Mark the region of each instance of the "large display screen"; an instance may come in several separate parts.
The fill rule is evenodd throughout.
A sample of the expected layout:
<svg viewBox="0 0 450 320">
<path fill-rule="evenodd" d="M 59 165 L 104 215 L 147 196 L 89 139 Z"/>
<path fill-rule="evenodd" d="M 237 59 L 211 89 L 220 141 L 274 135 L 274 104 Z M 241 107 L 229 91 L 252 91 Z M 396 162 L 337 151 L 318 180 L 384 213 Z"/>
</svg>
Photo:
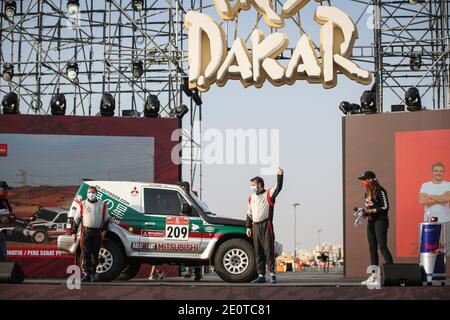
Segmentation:
<svg viewBox="0 0 450 320">
<path fill-rule="evenodd" d="M 444 180 L 450 180 L 450 130 L 425 130 L 421 131 L 397 132 L 395 136 L 396 166 L 396 197 L 397 201 L 396 210 L 396 251 L 398 257 L 419 257 L 419 231 L 418 224 L 429 218 L 441 214 L 435 210 L 446 211 L 448 205 L 438 204 L 430 206 L 425 206 L 419 203 L 420 194 L 431 195 L 441 195 L 446 192 L 450 193 L 450 184 L 433 184 L 433 166 L 436 170 L 444 168 Z"/>
<path fill-rule="evenodd" d="M 5 181 L 13 188 L 9 191 L 8 198 L 14 213 L 21 221 L 8 237 L 8 260 L 20 261 L 28 276 L 52 276 L 63 273 L 66 268 L 60 268 L 64 258 L 56 247 L 57 236 L 65 233 L 68 210 L 81 183 L 87 180 L 133 181 L 175 183 L 179 182 L 181 171 L 174 152 L 178 142 L 173 136 L 180 124 L 178 119 L 116 118 L 66 116 L 0 115 L 0 181 Z M 51 270 L 51 274 L 42 274 L 46 272 Z"/>
<path fill-rule="evenodd" d="M 364 189 L 357 178 L 367 170 L 374 171 L 380 183 L 387 191 L 390 204 L 389 217 L 388 246 L 396 263 L 419 262 L 418 234 L 419 224 L 424 221 L 426 208 L 420 201 L 420 193 L 427 194 L 432 178 L 432 166 L 439 163 L 445 167 L 443 180 L 450 181 L 450 110 L 428 110 L 430 111 L 389 113 L 372 115 L 356 115 L 343 118 L 343 181 L 345 272 L 346 277 L 363 277 L 370 263 L 369 251 L 365 225 L 354 227 L 353 207 L 363 207 Z M 384 262 L 380 253 L 380 263 Z M 450 270 L 449 264 L 446 271 Z"/>
</svg>

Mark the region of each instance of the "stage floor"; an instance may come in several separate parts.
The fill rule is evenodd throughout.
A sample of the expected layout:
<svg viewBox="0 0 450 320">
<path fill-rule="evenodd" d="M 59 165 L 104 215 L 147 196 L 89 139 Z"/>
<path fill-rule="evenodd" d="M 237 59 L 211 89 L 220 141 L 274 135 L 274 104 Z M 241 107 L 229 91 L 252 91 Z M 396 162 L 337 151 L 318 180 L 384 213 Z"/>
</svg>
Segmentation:
<svg viewBox="0 0 450 320">
<path fill-rule="evenodd" d="M 36 279 L 28 279 L 22 284 L 0 284 L 0 299 L 8 300 L 21 299 L 41 299 L 45 300 L 64 299 L 152 299 L 172 299 L 195 300 L 211 299 L 228 300 L 296 300 L 300 299 L 313 300 L 331 299 L 346 300 L 387 299 L 391 300 L 408 299 L 427 299 L 450 300 L 450 286 L 420 287 L 384 287 L 379 290 L 372 290 L 360 285 L 359 281 L 344 279 L 342 274 L 330 273 L 284 273 L 278 275 L 279 283 L 258 285 L 248 284 L 231 284 L 223 282 L 215 274 L 208 274 L 199 282 L 179 277 L 173 278 L 167 278 L 160 282 L 155 282 L 142 279 L 127 281 L 118 281 L 107 283 L 91 283 L 83 284 L 79 290 L 68 290 L 64 280 Z"/>
</svg>

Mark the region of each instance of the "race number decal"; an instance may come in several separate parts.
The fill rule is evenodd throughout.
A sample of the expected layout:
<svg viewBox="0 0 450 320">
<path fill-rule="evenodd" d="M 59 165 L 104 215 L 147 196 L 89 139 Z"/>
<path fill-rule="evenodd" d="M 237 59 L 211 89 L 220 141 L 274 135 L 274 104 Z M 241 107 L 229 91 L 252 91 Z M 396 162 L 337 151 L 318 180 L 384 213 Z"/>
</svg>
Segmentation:
<svg viewBox="0 0 450 320">
<path fill-rule="evenodd" d="M 167 240 L 178 240 L 185 241 L 189 240 L 189 218 L 183 217 L 167 217 L 166 220 L 165 234 Z"/>
</svg>

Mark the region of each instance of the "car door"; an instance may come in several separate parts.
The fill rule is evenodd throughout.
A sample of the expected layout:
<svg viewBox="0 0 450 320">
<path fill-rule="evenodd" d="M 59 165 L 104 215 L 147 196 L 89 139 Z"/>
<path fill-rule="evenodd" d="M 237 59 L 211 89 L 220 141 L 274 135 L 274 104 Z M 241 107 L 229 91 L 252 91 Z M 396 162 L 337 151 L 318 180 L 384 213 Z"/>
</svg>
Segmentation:
<svg viewBox="0 0 450 320">
<path fill-rule="evenodd" d="M 201 248 L 201 238 L 193 235 L 191 231 L 194 225 L 198 225 L 199 217 L 183 215 L 181 213 L 182 203 L 188 203 L 184 197 L 178 190 L 172 189 L 144 188 L 143 192 L 144 196 L 144 211 L 148 221 L 145 228 L 142 232 L 141 239 L 141 253 L 145 256 L 190 258 L 198 256 Z"/>
<path fill-rule="evenodd" d="M 67 220 L 67 213 L 63 212 L 62 212 L 55 218 L 54 223 L 55 232 L 54 236 L 56 237 L 65 233 L 65 231 Z"/>
</svg>

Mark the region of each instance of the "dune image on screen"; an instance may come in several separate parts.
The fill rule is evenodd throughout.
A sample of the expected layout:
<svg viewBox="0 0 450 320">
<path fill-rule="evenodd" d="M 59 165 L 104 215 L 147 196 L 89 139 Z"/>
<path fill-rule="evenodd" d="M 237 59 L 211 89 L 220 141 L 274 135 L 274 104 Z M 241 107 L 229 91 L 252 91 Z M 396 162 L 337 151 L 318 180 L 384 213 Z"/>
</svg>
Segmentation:
<svg viewBox="0 0 450 320">
<path fill-rule="evenodd" d="M 445 169 L 444 181 L 450 181 L 450 130 L 434 130 L 402 132 L 397 132 L 395 136 L 396 168 L 396 253 L 397 257 L 419 257 L 419 223 L 424 222 L 424 206 L 419 203 L 419 195 L 422 185 L 432 180 L 432 164 L 441 163 L 445 165 Z"/>
</svg>

